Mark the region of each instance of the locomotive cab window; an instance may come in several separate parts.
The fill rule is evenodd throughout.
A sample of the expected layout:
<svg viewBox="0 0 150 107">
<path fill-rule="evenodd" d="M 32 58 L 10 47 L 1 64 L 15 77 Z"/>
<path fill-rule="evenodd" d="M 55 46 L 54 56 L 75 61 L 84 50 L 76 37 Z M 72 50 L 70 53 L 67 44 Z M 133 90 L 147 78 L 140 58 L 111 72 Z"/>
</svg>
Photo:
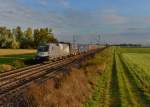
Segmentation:
<svg viewBox="0 0 150 107">
<path fill-rule="evenodd" d="M 38 49 L 38 51 L 43 52 L 47 52 L 48 50 L 48 46 L 39 46 Z"/>
</svg>

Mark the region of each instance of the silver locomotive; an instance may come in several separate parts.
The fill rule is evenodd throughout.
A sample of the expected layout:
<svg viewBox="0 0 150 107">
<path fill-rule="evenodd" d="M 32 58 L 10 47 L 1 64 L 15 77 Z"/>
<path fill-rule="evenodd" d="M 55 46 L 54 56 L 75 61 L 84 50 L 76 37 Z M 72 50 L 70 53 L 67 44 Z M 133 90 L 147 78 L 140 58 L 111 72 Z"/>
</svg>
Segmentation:
<svg viewBox="0 0 150 107">
<path fill-rule="evenodd" d="M 68 43 L 58 42 L 60 43 L 51 43 L 40 45 L 38 46 L 37 51 L 36 60 L 50 60 L 60 58 L 66 57 L 70 55 L 71 53 L 70 48 L 70 44 Z"/>
</svg>

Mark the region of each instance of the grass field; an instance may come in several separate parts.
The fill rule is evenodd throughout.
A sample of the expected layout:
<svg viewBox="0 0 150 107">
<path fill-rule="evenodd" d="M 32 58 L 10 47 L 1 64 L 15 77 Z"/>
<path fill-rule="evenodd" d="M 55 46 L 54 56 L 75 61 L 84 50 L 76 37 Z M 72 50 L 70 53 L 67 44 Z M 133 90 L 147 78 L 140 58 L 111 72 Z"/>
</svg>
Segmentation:
<svg viewBox="0 0 150 107">
<path fill-rule="evenodd" d="M 16 55 L 12 55 L 4 56 L 0 56 L 0 64 L 10 64 L 14 61 L 22 59 L 30 59 L 34 57 L 36 55 L 34 54 L 20 54 Z"/>
<path fill-rule="evenodd" d="M 114 52 L 112 52 L 113 56 L 112 58 L 112 62 L 107 64 L 107 66 L 105 72 L 101 75 L 97 81 L 97 87 L 93 93 L 93 96 L 92 101 L 90 98 L 88 105 L 85 106 L 88 107 L 150 107 L 150 48 L 127 48 L 113 47 Z"/>
<path fill-rule="evenodd" d="M 0 56 L 12 55 L 25 54 L 31 54 L 36 52 L 36 50 L 32 49 L 0 49 Z"/>
<path fill-rule="evenodd" d="M 36 50 L 35 52 L 35 50 L 31 50 L 30 48 L 30 50 L 24 49 L 0 49 L 0 72 L 5 72 L 5 71 L 13 69 L 23 67 L 27 65 L 23 62 L 25 61 L 24 60 L 32 59 L 35 55 Z M 31 63 L 27 64 L 28 65 L 31 65 L 29 64 Z"/>
<path fill-rule="evenodd" d="M 0 64 L 10 64 L 14 61 L 20 59 L 29 59 L 34 57 L 36 51 L 34 50 L 20 49 L 0 49 Z"/>
</svg>

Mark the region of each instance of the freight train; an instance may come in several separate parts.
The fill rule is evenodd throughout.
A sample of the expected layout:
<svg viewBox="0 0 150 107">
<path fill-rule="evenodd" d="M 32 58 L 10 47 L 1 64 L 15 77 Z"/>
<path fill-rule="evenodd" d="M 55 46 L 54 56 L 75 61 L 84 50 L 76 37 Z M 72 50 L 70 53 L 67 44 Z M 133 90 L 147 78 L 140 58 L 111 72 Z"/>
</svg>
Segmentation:
<svg viewBox="0 0 150 107">
<path fill-rule="evenodd" d="M 63 58 L 68 57 L 72 55 L 76 55 L 81 53 L 88 52 L 90 50 L 94 50 L 98 48 L 98 45 L 93 45 L 95 44 L 90 45 L 84 44 L 74 44 L 62 42 L 59 42 L 55 43 L 49 43 L 41 45 L 38 46 L 37 51 L 36 60 L 40 61 L 51 60 Z"/>
</svg>

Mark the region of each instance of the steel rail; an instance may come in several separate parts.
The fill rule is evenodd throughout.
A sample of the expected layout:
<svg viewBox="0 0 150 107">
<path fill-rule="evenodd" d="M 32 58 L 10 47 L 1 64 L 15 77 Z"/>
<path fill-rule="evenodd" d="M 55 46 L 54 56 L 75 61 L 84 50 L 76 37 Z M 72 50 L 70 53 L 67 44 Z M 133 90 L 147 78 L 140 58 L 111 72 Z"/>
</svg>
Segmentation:
<svg viewBox="0 0 150 107">
<path fill-rule="evenodd" d="M 19 77 L 18 77 L 12 81 L 9 81 L 1 86 L 0 89 L 0 94 L 6 92 L 6 91 L 12 89 L 10 88 L 17 86 L 15 85 L 21 84 L 25 81 L 28 81 L 33 78 L 40 77 L 37 75 L 42 75 L 44 72 L 44 74 L 49 72 L 46 71 L 51 68 L 51 69 L 54 68 L 62 66 L 69 63 L 70 62 L 71 62 L 77 58 L 82 56 L 83 55 L 80 56 L 76 56 L 71 58 L 55 64 L 50 66 L 46 65 L 44 69 L 42 68 L 39 70 L 35 70 Z M 22 80 L 23 80 L 23 82 L 19 82 Z"/>
<path fill-rule="evenodd" d="M 5 76 L 10 75 L 14 73 L 20 72 L 26 70 L 32 69 L 32 68 L 41 66 L 45 63 L 42 63 L 38 64 L 32 65 L 25 67 L 21 68 L 8 71 L 0 73 L 0 78 Z M 60 60 L 56 59 L 55 63 L 57 61 L 64 60 L 62 59 L 58 59 Z M 49 63 L 54 63 L 52 62 L 48 61 L 50 62 L 46 62 Z M 67 57 L 63 59 L 69 58 Z"/>
<path fill-rule="evenodd" d="M 9 98 L 12 93 L 13 95 L 19 91 L 19 92 L 23 89 L 24 89 L 28 86 L 32 84 L 34 81 L 39 79 L 47 75 L 52 76 L 58 76 L 55 74 L 59 73 L 58 70 L 59 69 L 65 67 L 67 65 L 71 64 L 76 61 L 78 60 L 78 61 L 86 56 L 88 56 L 94 52 L 94 51 L 89 52 L 80 54 L 67 58 L 63 60 L 59 60 L 59 61 L 47 64 L 41 64 L 35 65 L 31 67 L 23 68 L 20 70 L 9 71 L 12 73 L 8 73 L 0 75 L 0 80 L 3 80 L 3 84 L 0 84 L 0 101 L 4 100 L 5 99 Z M 5 75 L 7 74 L 10 74 L 10 76 Z M 0 103 L 1 106 L 1 101 Z"/>
<path fill-rule="evenodd" d="M 29 72 L 33 70 L 36 70 L 44 68 L 44 67 L 52 65 L 64 60 L 65 59 L 57 61 L 56 61 L 52 63 L 49 63 L 44 65 L 33 67 L 29 68 L 31 69 L 26 69 L 21 71 L 19 70 L 16 72 L 12 72 L 12 73 L 8 75 L 4 75 L 1 77 L 0 78 L 0 86 L 4 84 L 3 83 L 7 82 L 5 81 L 16 79 L 12 77 L 17 76 L 19 76 Z"/>
<path fill-rule="evenodd" d="M 59 63 L 63 63 L 65 61 L 66 62 L 68 60 L 72 60 L 70 59 L 65 59 L 67 60 L 62 60 L 62 61 L 58 63 L 58 62 L 56 62 L 52 64 L 48 64 L 44 66 L 43 66 L 40 68 L 36 69 L 32 70 L 34 69 L 28 70 L 28 72 L 24 72 L 21 76 L 20 74 L 18 75 L 19 74 L 15 75 L 11 75 L 15 77 L 11 77 L 9 80 L 9 78 L 4 82 L 1 84 L 0 85 L 0 90 L 2 87 L 3 89 L 5 85 L 9 85 L 9 84 L 18 80 L 20 80 L 33 75 L 34 74 L 35 74 L 44 70 L 48 70 L 49 69 L 57 66 L 58 64 L 59 66 Z"/>
<path fill-rule="evenodd" d="M 47 75 L 52 77 L 56 77 L 59 72 L 57 71 L 61 68 L 63 68 L 70 64 L 74 63 L 75 61 L 79 61 L 86 57 L 86 56 L 90 56 L 92 54 L 96 52 L 97 51 L 90 51 L 86 53 L 83 53 L 73 56 L 66 58 L 65 59 L 50 63 L 46 64 L 38 64 L 31 66 L 14 70 L 1 74 L 0 75 L 0 83 L 2 79 L 3 83 L 4 84 L 0 84 L 0 105 L 2 105 L 5 101 L 7 104 L 7 99 L 9 99 L 12 94 L 15 95 L 17 95 L 18 92 L 21 92 L 27 87 L 37 80 L 42 78 Z"/>
</svg>

